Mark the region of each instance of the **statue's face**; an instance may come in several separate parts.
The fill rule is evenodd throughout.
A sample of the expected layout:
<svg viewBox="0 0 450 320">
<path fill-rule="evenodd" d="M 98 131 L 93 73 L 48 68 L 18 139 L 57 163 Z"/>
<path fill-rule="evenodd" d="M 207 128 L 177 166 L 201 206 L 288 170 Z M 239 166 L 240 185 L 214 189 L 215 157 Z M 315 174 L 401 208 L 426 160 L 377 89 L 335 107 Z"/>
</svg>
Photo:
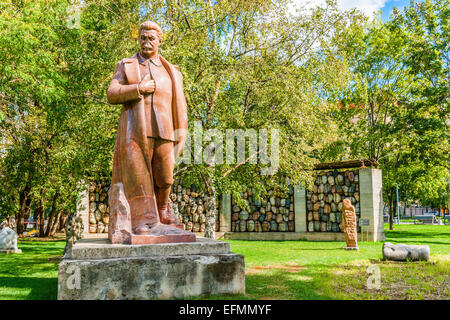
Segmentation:
<svg viewBox="0 0 450 320">
<path fill-rule="evenodd" d="M 141 51 L 142 55 L 146 57 L 147 58 L 156 57 L 156 56 L 158 52 L 159 45 L 159 41 L 160 41 L 157 33 L 156 30 L 142 30 L 140 34 L 140 43 Z"/>
<path fill-rule="evenodd" d="M 343 207 L 346 209 L 348 209 L 352 207 L 351 202 L 350 200 L 346 198 L 346 199 L 343 200 Z"/>
</svg>

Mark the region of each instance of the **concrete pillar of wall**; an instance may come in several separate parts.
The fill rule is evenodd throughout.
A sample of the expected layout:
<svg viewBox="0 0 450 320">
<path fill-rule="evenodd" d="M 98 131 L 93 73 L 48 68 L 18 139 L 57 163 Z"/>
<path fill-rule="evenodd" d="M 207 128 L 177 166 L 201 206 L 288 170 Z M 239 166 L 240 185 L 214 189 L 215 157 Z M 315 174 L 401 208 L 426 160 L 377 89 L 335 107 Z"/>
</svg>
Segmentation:
<svg viewBox="0 0 450 320">
<path fill-rule="evenodd" d="M 230 232 L 231 230 L 231 195 L 229 194 L 223 194 L 222 197 L 222 202 L 220 206 L 219 221 L 220 224 L 219 227 L 220 232 Z"/>
<path fill-rule="evenodd" d="M 294 191 L 294 202 L 295 224 L 295 232 L 307 232 L 306 211 L 306 196 L 305 189 L 300 185 L 296 185 Z"/>
<path fill-rule="evenodd" d="M 359 169 L 360 195 L 360 219 L 369 219 L 370 225 L 368 226 L 363 226 L 362 233 L 366 233 L 366 228 L 368 228 L 369 241 L 381 241 L 385 240 L 383 216 L 382 180 L 382 172 L 380 169 L 368 168 Z"/>
<path fill-rule="evenodd" d="M 81 216 L 83 223 L 84 230 L 83 231 L 83 238 L 86 238 L 89 234 L 89 195 L 88 184 L 84 182 L 79 182 L 84 185 L 84 188 L 83 188 L 77 201 L 76 212 Z"/>
</svg>

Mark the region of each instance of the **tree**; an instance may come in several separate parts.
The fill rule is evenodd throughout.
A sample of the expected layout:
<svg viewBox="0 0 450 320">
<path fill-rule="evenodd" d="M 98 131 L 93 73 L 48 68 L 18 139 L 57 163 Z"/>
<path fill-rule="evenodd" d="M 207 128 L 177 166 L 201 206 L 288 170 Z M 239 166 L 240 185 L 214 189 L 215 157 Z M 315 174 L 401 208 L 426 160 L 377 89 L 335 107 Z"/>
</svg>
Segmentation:
<svg viewBox="0 0 450 320">
<path fill-rule="evenodd" d="M 61 45 L 53 24 L 55 14 L 60 13 L 63 7 L 59 6 L 50 7 L 50 3 L 42 1 L 36 4 L 12 2 L 1 3 L 1 49 L 0 54 L 2 62 L 0 84 L 0 111 L 2 118 L 0 125 L 4 155 L 2 159 L 2 193 L 7 201 L 1 206 L 16 210 L 17 232 L 22 235 L 24 219 L 29 216 L 31 208 L 33 189 L 36 182 L 40 177 L 41 166 L 52 148 L 52 143 L 62 137 L 55 132 L 56 122 L 56 115 L 54 111 L 64 107 L 65 87 L 63 75 L 64 69 L 60 64 L 61 50 Z"/>
<path fill-rule="evenodd" d="M 156 20 L 165 31 L 161 53 L 170 61 L 179 65 L 184 77 L 190 123 L 200 122 L 204 130 L 216 129 L 223 133 L 228 129 L 279 129 L 280 144 L 279 165 L 277 173 L 261 179 L 261 169 L 268 164 L 253 163 L 253 159 L 262 159 L 268 148 L 255 151 L 249 147 L 238 163 L 204 162 L 178 165 L 177 172 L 186 183 L 197 183 L 208 193 L 208 225 L 206 235 L 212 237 L 214 226 L 215 202 L 219 193 L 231 192 L 238 198 L 239 192 L 254 187 L 257 194 L 279 183 L 280 179 L 289 176 L 292 182 L 302 181 L 306 184 L 311 178 L 311 168 L 317 161 L 322 147 L 336 138 L 336 129 L 332 117 L 335 104 L 329 98 L 348 84 L 347 62 L 337 55 L 332 39 L 338 37 L 347 24 L 359 17 L 353 13 L 341 13 L 331 1 L 327 7 L 294 14 L 288 11 L 289 1 L 206 1 L 196 0 L 174 1 L 117 1 L 113 3 L 99 0 L 83 1 L 79 7 L 79 27 L 73 28 L 70 22 L 72 9 L 68 3 L 39 0 L 35 2 L 6 2 L 2 7 L 0 59 L 5 62 L 0 66 L 1 117 L 0 128 L 3 137 L 4 150 L 0 177 L 5 194 L 1 205 L 16 212 L 19 234 L 23 227 L 23 221 L 34 209 L 43 221 L 46 211 L 51 224 L 41 233 L 51 235 L 58 217 L 73 209 L 79 187 L 78 181 L 110 174 L 113 148 L 120 110 L 106 103 L 105 94 L 114 66 L 117 61 L 138 51 L 138 43 L 132 38 L 140 22 L 147 19 Z M 223 143 L 212 144 L 206 139 L 199 142 L 214 154 Z M 269 135 L 268 145 L 276 138 Z M 233 139 L 241 132 L 235 131 Z"/>
<path fill-rule="evenodd" d="M 436 196 L 419 188 L 424 180 L 430 185 L 441 185 L 448 175 L 448 82 L 448 43 L 446 39 L 448 32 L 448 3 L 439 1 L 415 4 L 414 0 L 401 14 L 397 9 L 391 20 L 383 24 L 379 21 L 374 22 L 366 28 L 364 24 L 352 26 L 345 31 L 348 41 L 343 43 L 341 47 L 350 64 L 356 78 L 343 96 L 341 101 L 342 109 L 336 115 L 341 124 L 343 141 L 340 145 L 349 145 L 351 157 L 367 157 L 378 161 L 383 171 L 383 188 L 391 213 L 391 229 L 393 229 L 394 202 L 396 188 L 400 188 L 404 200 L 419 199 L 425 201 Z"/>
<path fill-rule="evenodd" d="M 1 3 L 0 35 L 1 41 L 0 58 L 2 62 L 0 69 L 0 125 L 2 153 L 0 171 L 1 209 L 15 214 L 18 234 L 22 235 L 24 222 L 33 210 L 41 222 L 40 236 L 51 235 L 57 230 L 57 221 L 64 221 L 64 216 L 74 208 L 80 188 L 78 182 L 90 176 L 104 175 L 111 168 L 112 150 L 115 135 L 110 128 L 117 120 L 117 111 L 106 103 L 104 93 L 110 70 L 118 58 L 110 42 L 115 41 L 115 37 L 105 37 L 104 30 L 117 28 L 129 31 L 128 17 L 135 21 L 138 14 L 131 9 L 136 3 L 121 1 L 109 5 L 102 1 L 89 1 L 83 14 L 72 16 L 73 7 L 67 2 L 42 1 L 9 1 Z M 78 27 L 73 27 L 72 18 L 83 20 Z M 49 223 L 44 231 L 43 224 L 47 211 Z M 116 32 L 116 37 L 124 37 L 122 32 Z M 123 23 L 116 24 L 117 19 Z"/>
</svg>

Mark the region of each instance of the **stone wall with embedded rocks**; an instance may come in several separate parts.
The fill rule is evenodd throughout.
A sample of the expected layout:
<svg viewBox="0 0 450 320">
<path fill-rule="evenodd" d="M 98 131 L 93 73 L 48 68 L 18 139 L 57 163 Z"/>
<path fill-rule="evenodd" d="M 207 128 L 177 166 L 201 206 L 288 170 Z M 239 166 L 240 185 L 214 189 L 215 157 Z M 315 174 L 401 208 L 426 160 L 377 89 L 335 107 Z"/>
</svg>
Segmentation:
<svg viewBox="0 0 450 320">
<path fill-rule="evenodd" d="M 360 193 L 360 176 L 359 169 L 354 170 L 324 171 L 318 172 L 311 190 L 301 190 L 303 199 L 295 209 L 294 195 L 296 188 L 290 186 L 285 196 L 280 196 L 274 191 L 269 191 L 267 196 L 263 197 L 258 202 L 251 191 L 241 193 L 241 198 L 248 203 L 248 208 L 241 208 L 232 197 L 220 197 L 216 203 L 216 231 L 234 232 L 342 232 L 342 202 L 344 198 L 349 198 L 355 207 L 358 222 L 361 216 Z M 195 232 L 204 232 L 206 220 L 206 199 L 205 194 L 201 192 L 193 185 L 188 188 L 182 186 L 181 181 L 177 180 L 173 184 L 170 196 L 174 211 L 180 221 L 185 225 L 185 229 Z M 109 182 L 89 182 L 89 233 L 108 233 L 109 212 L 108 199 Z M 223 214 L 222 218 L 224 231 L 220 229 L 220 219 L 219 214 Z M 304 228 L 300 226 L 303 221 L 307 222 Z M 299 225 L 296 228 L 296 219 L 302 219 L 297 221 Z M 224 211 L 224 207 L 230 208 Z"/>
<path fill-rule="evenodd" d="M 194 185 L 189 188 L 183 188 L 177 179 L 173 184 L 170 198 L 173 204 L 174 213 L 176 214 L 180 222 L 185 223 L 185 229 L 194 232 L 204 232 L 206 219 L 205 204 L 205 197 L 204 193 L 198 191 Z M 102 182 L 97 182 L 91 181 L 89 184 L 89 233 L 108 233 L 109 213 L 108 194 L 110 182 L 106 180 Z M 219 231 L 219 213 L 216 209 L 216 231 Z M 216 203 L 217 208 L 220 204 L 220 199 Z"/>
<path fill-rule="evenodd" d="M 199 192 L 197 187 L 193 185 L 188 188 L 183 188 L 179 180 L 175 180 L 172 186 L 172 192 L 169 198 L 172 200 L 174 212 L 177 216 L 180 222 L 181 222 L 185 225 L 185 229 L 194 232 L 205 232 L 206 214 L 206 197 L 203 192 Z M 215 231 L 219 231 L 219 211 L 220 199 L 216 202 Z"/>
<path fill-rule="evenodd" d="M 294 196 L 294 186 L 289 186 L 288 194 L 284 197 L 275 196 L 274 191 L 269 191 L 267 196 L 264 197 L 259 201 L 254 198 L 252 191 L 241 193 L 241 197 L 248 205 L 248 209 L 241 208 L 232 197 L 231 200 L 232 211 L 231 216 L 231 232 L 295 232 Z"/>
<path fill-rule="evenodd" d="M 306 190 L 307 232 L 342 232 L 342 200 L 349 197 L 355 209 L 357 216 L 357 221 L 359 221 L 360 213 L 360 208 L 359 175 L 358 170 L 348 170 L 344 171 L 329 171 L 319 173 L 316 177 L 312 190 Z M 358 232 L 360 232 L 360 228 L 358 225 Z"/>
<path fill-rule="evenodd" d="M 92 181 L 89 184 L 89 228 L 88 226 L 89 233 L 108 233 L 109 213 L 110 211 L 108 203 L 108 193 L 110 185 L 109 181 L 96 182 Z"/>
<path fill-rule="evenodd" d="M 311 232 L 342 232 L 342 202 L 344 198 L 349 198 L 355 207 L 358 222 L 360 217 L 360 209 L 359 174 L 358 170 L 336 170 L 317 173 L 312 190 L 305 190 L 306 204 L 306 231 Z M 275 197 L 273 191 L 269 192 L 267 197 L 263 197 L 261 201 L 256 201 L 251 191 L 241 193 L 241 197 L 248 203 L 249 209 L 244 209 L 237 205 L 236 201 L 231 197 L 231 232 L 295 232 L 295 216 L 294 187 L 290 185 L 287 197 Z M 358 233 L 361 229 L 358 225 Z"/>
</svg>

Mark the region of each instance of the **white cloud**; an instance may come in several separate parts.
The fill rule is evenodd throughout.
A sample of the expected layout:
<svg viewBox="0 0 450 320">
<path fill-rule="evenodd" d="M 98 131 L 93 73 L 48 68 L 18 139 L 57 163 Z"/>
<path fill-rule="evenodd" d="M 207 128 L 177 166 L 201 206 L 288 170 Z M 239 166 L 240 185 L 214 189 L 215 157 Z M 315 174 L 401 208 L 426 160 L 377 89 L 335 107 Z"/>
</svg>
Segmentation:
<svg viewBox="0 0 450 320">
<path fill-rule="evenodd" d="M 370 17 L 372 17 L 374 12 L 378 11 L 385 6 L 386 2 L 389 2 L 389 0 L 337 0 L 338 7 L 343 10 L 348 10 L 354 8 L 358 9 Z M 295 4 L 300 8 L 309 9 L 318 6 L 324 6 L 326 2 L 325 0 L 294 0 Z"/>
<path fill-rule="evenodd" d="M 387 1 L 385 0 L 338 0 L 338 5 L 344 9 L 350 9 L 355 8 L 355 7 L 363 12 L 368 15 L 372 17 L 373 13 L 379 10 L 384 7 L 384 6 Z"/>
</svg>

